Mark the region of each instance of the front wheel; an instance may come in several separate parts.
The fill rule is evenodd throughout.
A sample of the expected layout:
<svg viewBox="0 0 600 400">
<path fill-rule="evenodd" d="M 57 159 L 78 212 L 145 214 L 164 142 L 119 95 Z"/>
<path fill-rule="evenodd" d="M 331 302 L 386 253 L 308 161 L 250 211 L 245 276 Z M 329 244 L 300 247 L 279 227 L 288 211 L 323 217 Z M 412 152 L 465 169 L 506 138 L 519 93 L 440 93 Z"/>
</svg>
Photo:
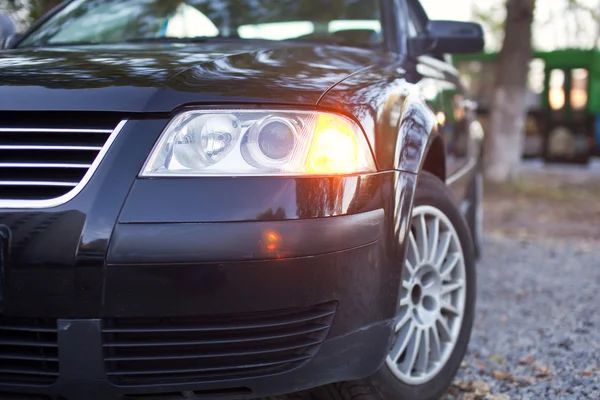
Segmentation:
<svg viewBox="0 0 600 400">
<path fill-rule="evenodd" d="M 411 220 L 411 228 L 407 235 L 407 247 L 392 347 L 383 366 L 371 377 L 357 381 L 332 384 L 293 396 L 292 399 L 331 400 L 437 400 L 443 395 L 451 384 L 465 354 L 470 337 L 474 318 L 476 279 L 473 243 L 466 221 L 454 202 L 450 191 L 440 179 L 424 171 L 419 178 Z"/>
<path fill-rule="evenodd" d="M 380 399 L 403 399 L 426 400 L 439 399 L 451 384 L 467 349 L 474 318 L 475 292 L 475 258 L 473 242 L 467 223 L 456 205 L 448 188 L 437 177 L 424 173 L 419 180 L 412 217 L 411 229 L 408 235 L 407 251 L 396 326 L 394 343 L 383 368 L 374 375 L 371 379 Z"/>
</svg>

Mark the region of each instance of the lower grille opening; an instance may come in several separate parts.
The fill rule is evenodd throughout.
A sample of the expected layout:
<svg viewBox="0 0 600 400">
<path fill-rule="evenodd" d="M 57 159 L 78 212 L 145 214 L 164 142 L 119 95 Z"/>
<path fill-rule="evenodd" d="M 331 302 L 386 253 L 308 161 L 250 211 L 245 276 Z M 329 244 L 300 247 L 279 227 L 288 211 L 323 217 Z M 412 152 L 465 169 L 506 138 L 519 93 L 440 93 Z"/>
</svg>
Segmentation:
<svg viewBox="0 0 600 400">
<path fill-rule="evenodd" d="M 51 400 L 51 397 L 43 395 L 31 394 L 20 393 L 6 392 L 0 392 L 0 399 L 5 400 Z"/>
<path fill-rule="evenodd" d="M 45 319 L 0 318 L 0 383 L 6 384 L 21 384 L 46 385 L 54 383 L 59 375 L 58 363 L 57 320 Z"/>
<path fill-rule="evenodd" d="M 125 399 L 136 400 L 134 399 L 147 400 L 183 400 L 192 399 L 213 398 L 217 398 L 227 396 L 235 396 L 252 395 L 252 390 L 243 386 L 239 388 L 233 388 L 210 390 L 201 390 L 177 392 L 156 393 L 148 394 L 132 394 L 124 396 Z"/>
<path fill-rule="evenodd" d="M 111 381 L 120 385 L 136 385 L 172 383 L 218 381 L 232 379 L 251 378 L 290 371 L 309 361 L 314 355 L 327 336 L 337 307 L 337 303 L 329 303 L 309 308 L 240 315 L 209 316 L 202 318 L 116 319 L 106 321 L 103 331 L 104 341 L 103 345 L 107 374 Z"/>
</svg>

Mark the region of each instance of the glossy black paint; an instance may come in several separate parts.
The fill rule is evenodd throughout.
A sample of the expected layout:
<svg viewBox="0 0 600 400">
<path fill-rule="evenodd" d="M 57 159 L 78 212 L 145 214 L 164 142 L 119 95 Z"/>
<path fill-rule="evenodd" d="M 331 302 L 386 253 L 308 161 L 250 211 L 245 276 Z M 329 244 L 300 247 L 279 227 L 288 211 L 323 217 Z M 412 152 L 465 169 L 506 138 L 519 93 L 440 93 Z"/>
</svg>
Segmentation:
<svg viewBox="0 0 600 400">
<path fill-rule="evenodd" d="M 345 250 L 370 244 L 379 240 L 383 224 L 384 212 L 380 209 L 359 214 L 342 216 L 337 218 L 319 218 L 303 219 L 293 224 L 281 220 L 263 221 L 252 223 L 168 223 L 118 224 L 113 235 L 113 244 L 107 257 L 108 263 L 171 263 L 233 261 L 250 261 L 258 259 L 276 259 L 308 256 Z"/>
<path fill-rule="evenodd" d="M 283 220 L 319 218 L 360 213 L 377 209 L 381 203 L 380 188 L 390 173 L 377 173 L 343 177 L 309 178 L 282 177 L 275 179 L 267 177 L 227 178 L 157 179 L 140 179 L 135 182 L 118 220 L 122 223 L 174 223 L 207 222 L 271 221 Z M 173 196 L 169 193 L 185 193 L 185 196 Z"/>
<path fill-rule="evenodd" d="M 459 100 L 451 106 L 443 98 L 462 94 L 456 72 L 433 56 L 410 54 L 405 34 L 408 2 L 387 0 L 387 12 L 388 51 L 270 42 L 213 42 L 197 44 L 125 45 L 11 50 L 0 53 L 0 111 L 60 112 L 71 111 L 117 112 L 129 120 L 88 185 L 70 202 L 50 209 L 0 209 L 0 223 L 11 236 L 6 250 L 4 314 L 8 316 L 58 318 L 63 376 L 51 389 L 0 385 L 0 390 L 68 396 L 67 400 L 110 398 L 119 394 L 222 389 L 241 387 L 251 388 L 254 398 L 341 380 L 364 377 L 376 371 L 385 358 L 392 319 L 395 314 L 413 198 L 420 172 L 426 170 L 449 182 L 458 204 L 463 202 L 479 156 L 480 140 L 471 114 Z M 104 317 L 161 317 L 253 312 L 308 306 L 327 301 L 338 301 L 339 309 L 328 339 L 311 363 L 282 376 L 213 384 L 122 388 L 107 384 L 101 362 L 99 330 Z M 268 177 L 140 179 L 138 175 L 150 151 L 173 114 L 190 107 L 297 107 L 339 112 L 359 122 L 371 146 L 379 170 L 375 173 L 338 177 Z M 285 251 L 275 256 L 261 248 L 262 233 L 274 229 L 286 243 Z M 83 366 L 77 356 L 88 349 L 90 366 Z M 461 118 L 440 118 L 453 113 Z M 361 230 L 352 236 L 352 225 Z"/>
<path fill-rule="evenodd" d="M 0 110 L 24 110 L 150 112 L 170 112 L 185 105 L 230 103 L 275 104 L 298 104 L 304 106 L 314 106 L 326 90 L 349 75 L 364 68 L 382 56 L 378 53 L 362 49 L 257 41 L 231 41 L 190 44 L 85 46 L 69 48 L 19 49 L 0 52 Z"/>
</svg>

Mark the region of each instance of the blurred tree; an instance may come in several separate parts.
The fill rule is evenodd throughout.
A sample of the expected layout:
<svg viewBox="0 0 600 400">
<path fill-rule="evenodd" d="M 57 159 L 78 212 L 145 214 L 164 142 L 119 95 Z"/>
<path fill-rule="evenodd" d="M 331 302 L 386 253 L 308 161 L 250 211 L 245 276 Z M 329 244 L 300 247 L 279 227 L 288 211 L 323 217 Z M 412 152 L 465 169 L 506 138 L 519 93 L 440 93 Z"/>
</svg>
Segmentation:
<svg viewBox="0 0 600 400">
<path fill-rule="evenodd" d="M 574 23 L 572 24 L 575 32 L 576 47 L 589 47 L 593 48 L 598 46 L 600 41 L 600 1 L 596 1 L 596 5 L 589 0 L 567 0 L 567 10 L 573 15 Z M 589 24 L 590 20 L 595 22 L 595 24 Z"/>
<path fill-rule="evenodd" d="M 536 10 L 533 27 L 533 47 L 538 50 L 553 50 L 559 48 L 591 48 L 600 45 L 600 0 L 557 0 L 540 2 L 536 6 Z M 481 23 L 484 27 L 486 32 L 486 49 L 496 51 L 500 49 L 504 33 L 504 24 L 506 17 L 506 0 L 489 0 L 483 3 L 471 0 L 471 15 L 474 20 Z"/>
<path fill-rule="evenodd" d="M 482 24 L 486 32 L 486 48 L 490 50 L 498 50 L 502 42 L 504 34 L 504 23 L 506 16 L 505 4 L 503 1 L 499 1 L 492 4 L 486 4 L 485 6 L 475 2 L 472 5 L 471 13 L 474 20 Z"/>
<path fill-rule="evenodd" d="M 523 135 L 527 113 L 526 102 L 526 93 L 529 64 L 532 53 L 532 28 L 535 5 L 535 0 L 507 0 L 506 9 L 505 33 L 498 61 L 498 66 L 492 102 L 490 133 L 487 145 L 486 175 L 493 181 L 505 181 L 514 179 L 518 176 L 523 144 Z"/>
<path fill-rule="evenodd" d="M 10 12 L 17 14 L 23 19 L 19 22 L 27 26 L 47 12 L 62 2 L 64 0 L 2 0 L 6 3 L 4 7 Z"/>
</svg>

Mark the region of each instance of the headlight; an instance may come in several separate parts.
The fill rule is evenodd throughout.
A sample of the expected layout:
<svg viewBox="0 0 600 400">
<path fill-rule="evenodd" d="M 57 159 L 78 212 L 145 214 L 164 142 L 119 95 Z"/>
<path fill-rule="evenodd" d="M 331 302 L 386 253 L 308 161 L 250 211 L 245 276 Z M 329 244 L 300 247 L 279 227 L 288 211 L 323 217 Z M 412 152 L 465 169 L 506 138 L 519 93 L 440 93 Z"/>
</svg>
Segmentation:
<svg viewBox="0 0 600 400">
<path fill-rule="evenodd" d="M 170 176 L 195 176 L 218 175 L 230 176 L 245 175 L 333 175 L 375 171 L 374 162 L 363 133 L 357 124 L 343 116 L 330 113 L 303 111 L 212 110 L 208 111 L 187 111 L 175 117 L 167 127 L 152 151 L 141 173 L 145 177 Z"/>
</svg>

